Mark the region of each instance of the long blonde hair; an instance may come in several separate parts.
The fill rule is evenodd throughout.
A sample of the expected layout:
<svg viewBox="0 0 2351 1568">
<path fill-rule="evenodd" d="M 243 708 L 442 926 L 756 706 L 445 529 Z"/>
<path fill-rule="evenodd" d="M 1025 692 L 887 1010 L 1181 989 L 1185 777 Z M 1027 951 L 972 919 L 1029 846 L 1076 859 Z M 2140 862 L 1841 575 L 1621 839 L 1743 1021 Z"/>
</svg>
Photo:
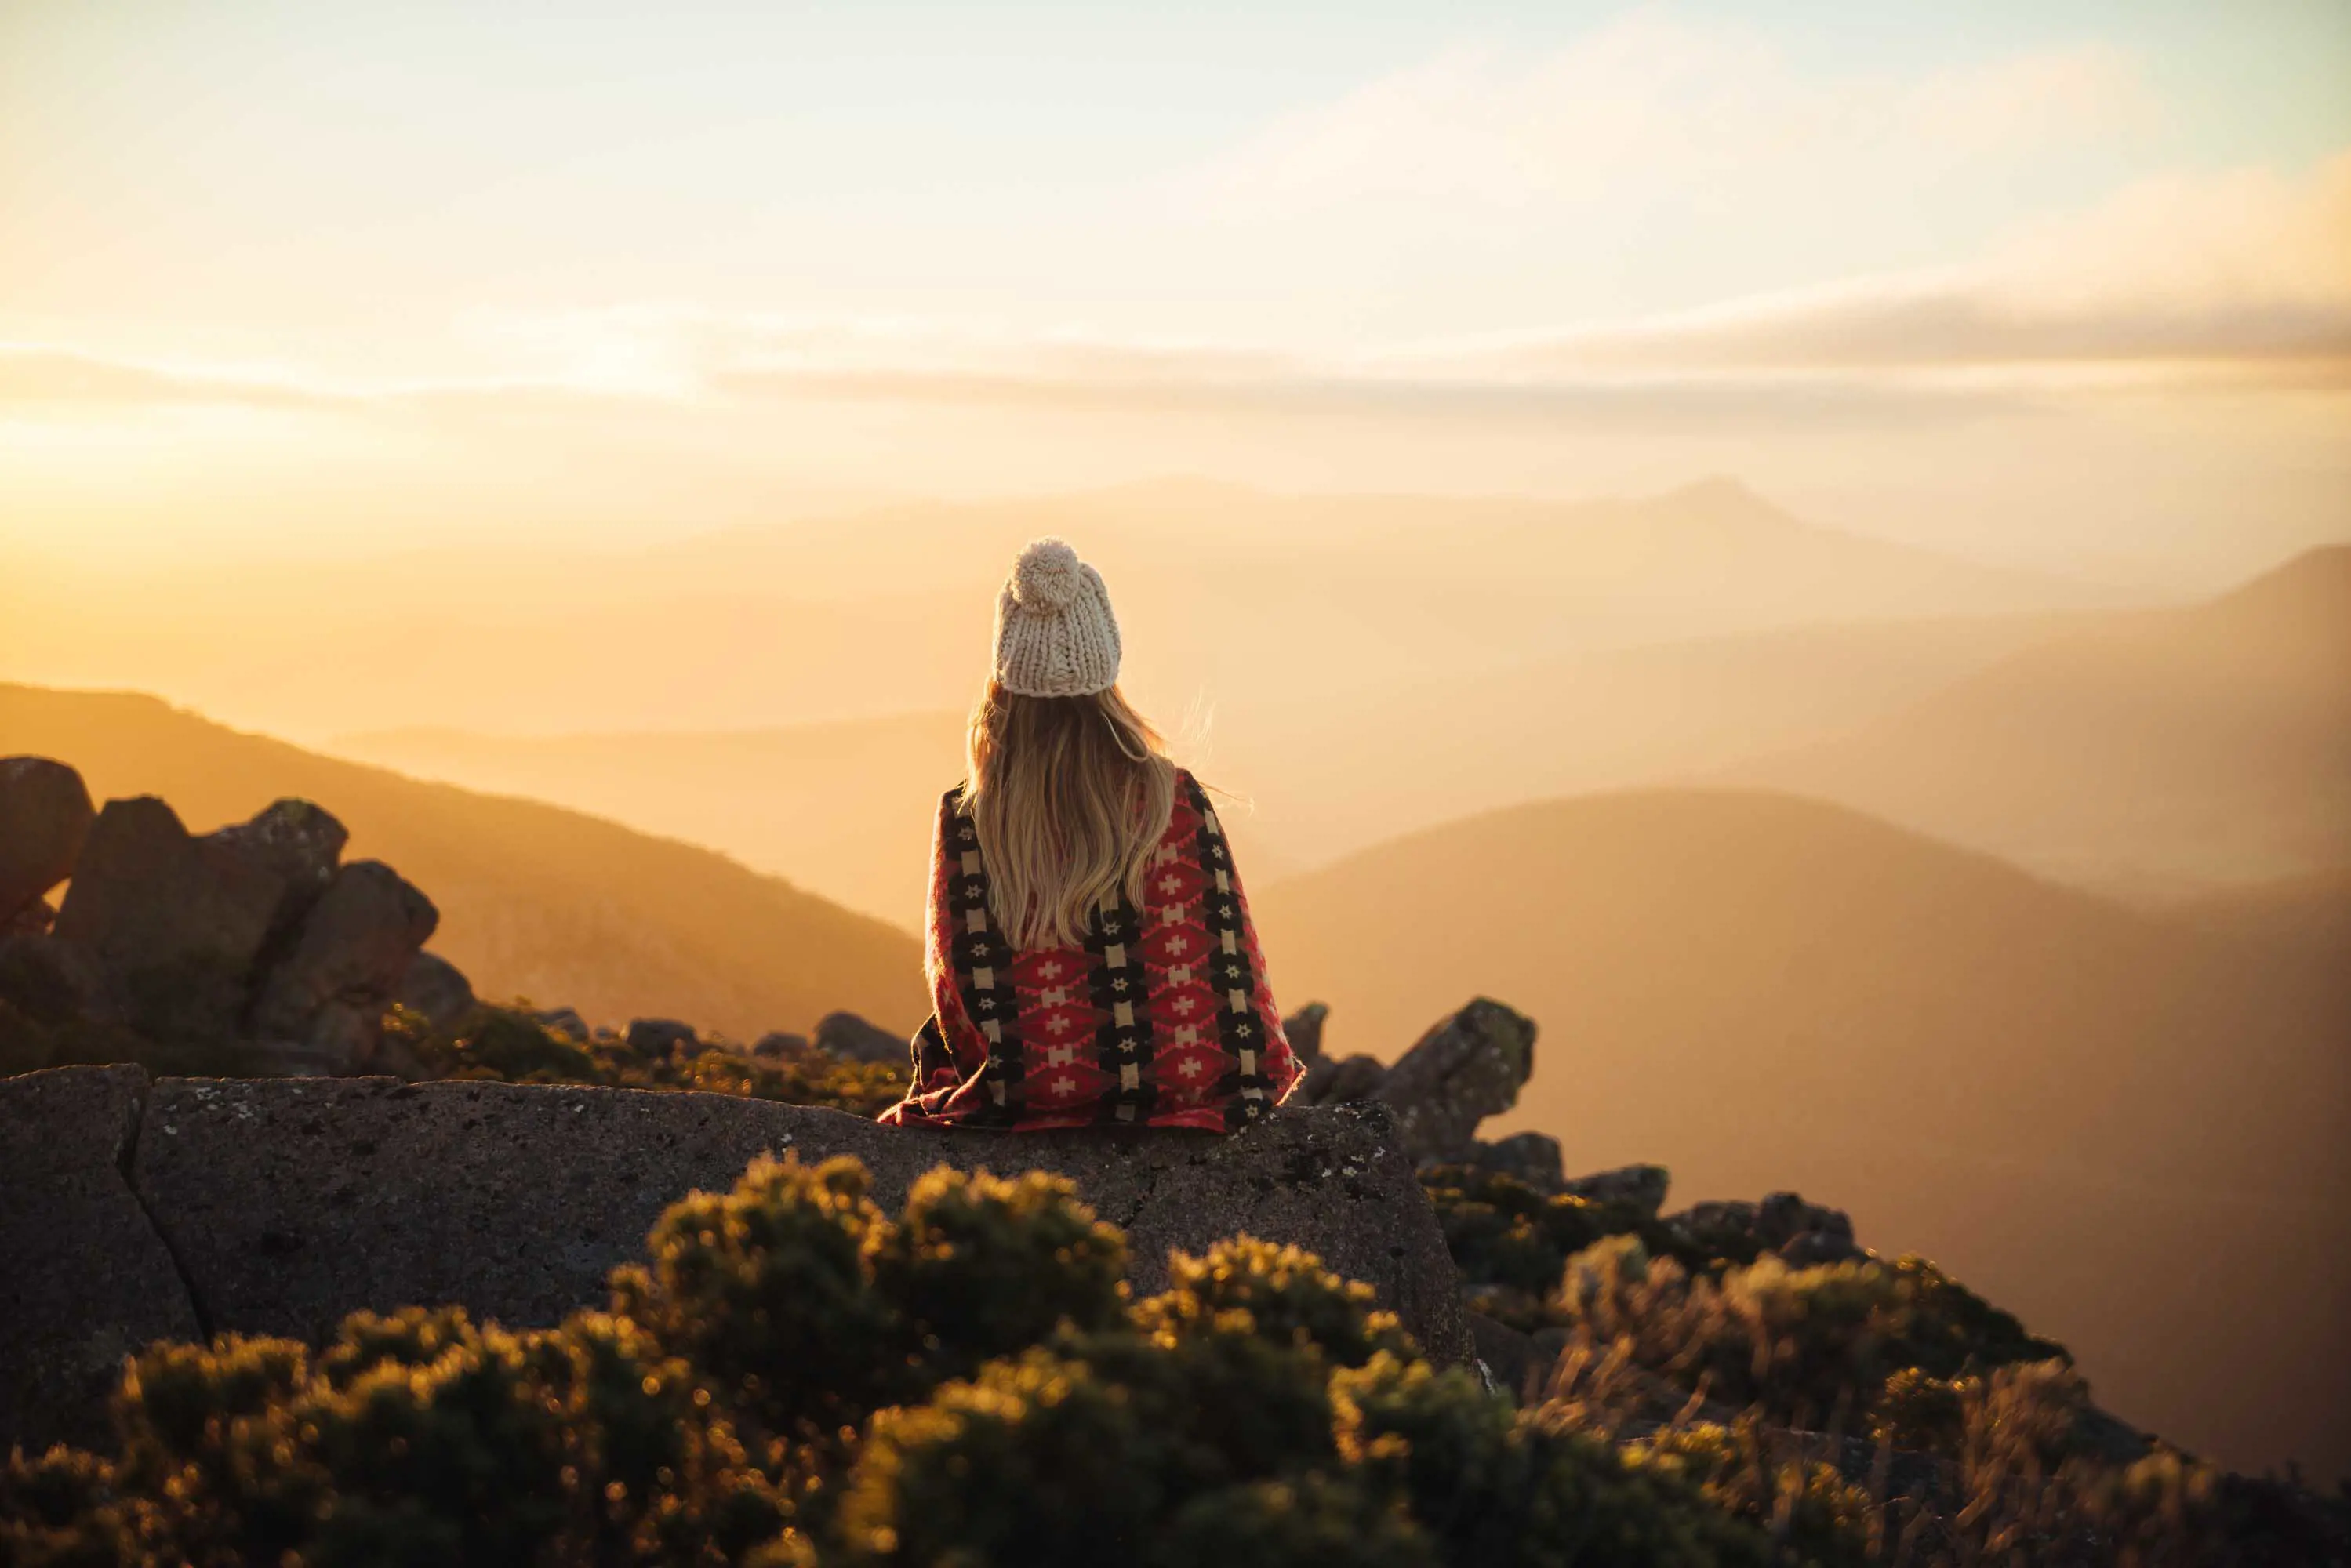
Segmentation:
<svg viewBox="0 0 2351 1568">
<path fill-rule="evenodd" d="M 959 802 L 975 822 L 989 882 L 988 904 L 998 928 L 1016 949 L 1081 944 L 1096 909 L 1119 895 L 1139 907 L 1151 857 L 1172 818 L 1176 777 L 1164 740 L 1115 687 L 1080 696 L 1031 696 L 1009 691 L 991 678 L 972 713 L 967 736 L 967 770 Z"/>
</svg>

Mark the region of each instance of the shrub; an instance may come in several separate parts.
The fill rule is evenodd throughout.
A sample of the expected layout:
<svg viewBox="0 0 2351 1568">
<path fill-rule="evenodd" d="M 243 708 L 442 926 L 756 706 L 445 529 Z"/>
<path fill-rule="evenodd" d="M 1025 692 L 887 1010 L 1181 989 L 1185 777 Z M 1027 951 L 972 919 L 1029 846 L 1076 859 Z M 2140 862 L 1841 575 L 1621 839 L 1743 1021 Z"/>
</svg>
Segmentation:
<svg viewBox="0 0 2351 1568">
<path fill-rule="evenodd" d="M 395 1051 L 409 1054 L 429 1077 L 510 1082 L 579 1083 L 643 1089 L 698 1091 L 837 1109 L 871 1117 L 900 1098 L 908 1082 L 903 1065 L 841 1061 L 809 1044 L 787 1049 L 779 1055 L 752 1057 L 719 1040 L 707 1041 L 693 1053 L 637 1051 L 617 1037 L 581 1040 L 540 1020 L 524 1007 L 481 1006 L 448 1030 L 437 1030 L 419 1014 L 397 1007 L 386 1015 L 386 1036 Z"/>
<path fill-rule="evenodd" d="M 1056 1178 L 929 1174 L 894 1219 L 873 1205 L 856 1163 L 760 1160 L 729 1193 L 683 1199 L 653 1229 L 644 1263 L 616 1271 L 611 1312 L 579 1312 L 551 1331 L 509 1332 L 447 1307 L 350 1316 L 319 1352 L 269 1338 L 152 1347 L 130 1366 L 115 1407 L 121 1446 L 111 1462 L 62 1449 L 0 1470 L 0 1540 L 13 1559 L 55 1564 L 668 1563 L 1060 1564 L 1124 1558 L 1155 1568 L 1359 1563 L 1391 1568 L 1769 1561 L 1765 1540 L 1677 1479 L 1638 1473 L 1603 1445 L 1543 1430 L 1461 1373 L 1435 1374 L 1364 1287 L 1335 1278 L 1307 1253 L 1241 1238 L 1172 1261 L 1168 1291 L 1130 1302 L 1123 1243 Z"/>
<path fill-rule="evenodd" d="M 1695 1276 L 1672 1258 L 1653 1258 L 1638 1238 L 1620 1234 L 1572 1258 L 1544 1306 L 1546 1319 L 1567 1328 L 1571 1343 L 1625 1346 L 1632 1363 L 1683 1388 L 1738 1407 L 1754 1406 L 1772 1425 L 1868 1429 L 1902 1426 L 1914 1441 L 1954 1434 L 1947 1409 L 1938 1427 L 1930 1419 L 1935 1391 L 1928 1384 L 2026 1359 L 2064 1360 L 2062 1346 L 2027 1335 L 2012 1317 L 1994 1310 L 1920 1259 L 1905 1258 L 1892 1264 L 1872 1258 L 1798 1269 L 1768 1253 L 1748 1265 Z"/>
</svg>

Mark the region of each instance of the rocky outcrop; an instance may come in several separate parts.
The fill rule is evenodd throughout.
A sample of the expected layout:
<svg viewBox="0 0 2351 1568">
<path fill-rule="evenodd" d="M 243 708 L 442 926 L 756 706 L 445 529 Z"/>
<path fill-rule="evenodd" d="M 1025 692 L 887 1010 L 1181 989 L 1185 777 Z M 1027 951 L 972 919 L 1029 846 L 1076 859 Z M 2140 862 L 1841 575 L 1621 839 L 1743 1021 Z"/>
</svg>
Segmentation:
<svg viewBox="0 0 2351 1568">
<path fill-rule="evenodd" d="M 290 953 L 270 970 L 250 1016 L 249 1033 L 285 1063 L 330 1076 L 353 1072 L 374 1053 L 382 1015 L 437 923 L 437 912 L 428 898 L 382 862 L 366 860 L 337 869 L 301 924 Z"/>
<path fill-rule="evenodd" d="M 124 1351 L 155 1335 L 233 1331 L 322 1338 L 348 1311 L 450 1301 L 512 1324 L 550 1323 L 575 1307 L 602 1301 L 608 1270 L 633 1257 L 660 1210 L 689 1189 L 725 1188 L 759 1152 L 857 1155 L 872 1174 L 876 1200 L 894 1207 L 916 1176 L 937 1164 L 1066 1174 L 1100 1215 L 1127 1231 L 1137 1290 L 1161 1286 L 1169 1248 L 1196 1250 L 1240 1231 L 1310 1249 L 1342 1274 L 1369 1282 L 1434 1355 L 1458 1363 L 1471 1354 L 1452 1265 L 1387 1107 L 1289 1110 L 1235 1137 L 1149 1132 L 980 1134 L 893 1129 L 841 1113 L 723 1096 L 577 1087 L 356 1079 L 156 1080 L 138 1105 L 143 1073 L 120 1069 L 63 1069 L 0 1082 L 0 1115 L 11 1156 L 37 1125 L 93 1197 L 69 1214 L 56 1183 L 0 1183 L 0 1229 L 14 1259 L 66 1257 L 17 1285 L 0 1339 L 0 1389 L 24 1383 L 37 1355 L 70 1375 L 44 1374 L 15 1405 L 13 1435 L 35 1443 L 96 1418 L 85 1401 Z M 88 1225 L 92 1238 L 81 1252 L 65 1252 L 68 1228 Z M 87 1218 L 100 1199 L 113 1202 L 109 1230 Z"/>
<path fill-rule="evenodd" d="M 1476 1129 L 1486 1117 L 1510 1109 L 1531 1072 L 1536 1026 L 1532 1020 L 1499 1002 L 1480 997 L 1433 1026 L 1392 1067 L 1365 1053 L 1337 1060 L 1321 1052 L 1321 1034 L 1329 1009 L 1314 1002 L 1284 1022 L 1295 1051 L 1301 1037 L 1313 1046 L 1312 1053 L 1301 1053 L 1307 1071 L 1292 1098 L 1301 1104 L 1326 1104 L 1375 1101 L 1394 1107 L 1406 1144 L 1417 1162 L 1453 1162 L 1477 1156 Z"/>
<path fill-rule="evenodd" d="M 450 1029 L 464 1019 L 475 1007 L 477 999 L 466 977 L 455 966 L 430 951 L 417 953 L 393 992 L 392 1001 L 419 1014 L 437 1029 Z"/>
<path fill-rule="evenodd" d="M 204 1329 L 163 1241 L 150 1222 L 125 1175 L 138 1134 L 147 1075 L 134 1067 L 89 1067 L 0 1079 L 0 1453 L 21 1442 L 36 1449 L 54 1439 L 89 1445 L 107 1441 L 106 1401 L 126 1355 L 156 1338 L 196 1338 Z"/>
<path fill-rule="evenodd" d="M 696 1031 L 692 1026 L 678 1020 L 664 1019 L 641 1019 L 631 1021 L 625 1032 L 625 1043 L 632 1051 L 644 1057 L 691 1056 L 700 1050 L 700 1041 Z M 589 1037 L 583 1032 L 576 1038 L 584 1040 Z"/>
<path fill-rule="evenodd" d="M 1283 1032 L 1298 1060 L 1310 1068 L 1322 1058 L 1322 1031 L 1330 1011 L 1327 1004 L 1313 1000 L 1283 1020 Z"/>
<path fill-rule="evenodd" d="M 813 1040 L 817 1048 L 842 1061 L 904 1065 L 909 1060 L 908 1040 L 873 1025 L 852 1011 L 838 1010 L 826 1015 L 815 1027 Z"/>
<path fill-rule="evenodd" d="M 0 926 L 4 926 L 71 873 L 96 817 L 91 800 L 77 771 L 60 763 L 37 757 L 0 758 Z"/>
<path fill-rule="evenodd" d="M 1665 1218 L 1664 1223 L 1685 1240 L 1711 1251 L 1735 1256 L 1776 1252 L 1792 1264 L 1805 1265 L 1840 1261 L 1862 1256 L 1849 1216 L 1841 1211 L 1813 1204 L 1791 1191 L 1769 1194 L 1760 1204 L 1742 1200 L 1707 1200 Z"/>
<path fill-rule="evenodd" d="M 593 1038 L 593 1030 L 581 1014 L 569 1005 L 534 1010 L 531 1015 L 534 1020 L 548 1030 L 565 1035 L 574 1041 L 585 1043 Z M 667 1028 L 674 1031 L 686 1026 L 671 1024 Z"/>
<path fill-rule="evenodd" d="M 1395 1108 L 1405 1145 L 1416 1160 L 1457 1158 L 1469 1151 L 1482 1119 L 1511 1108 L 1532 1071 L 1535 1022 L 1499 1002 L 1480 997 L 1434 1026 L 1387 1072 L 1372 1097 Z"/>
<path fill-rule="evenodd" d="M 1464 1163 L 1508 1176 L 1544 1193 L 1565 1191 L 1562 1152 L 1557 1139 L 1531 1130 L 1493 1141 L 1475 1140 L 1465 1155 Z"/>
<path fill-rule="evenodd" d="M 71 879 L 53 923 L 14 909 L 0 934 L 0 1065 L 19 1071 L 57 1061 L 120 1059 L 205 1064 L 207 1069 L 333 1074 L 367 1068 L 380 1048 L 381 1015 L 404 983 L 437 917 L 429 900 L 380 862 L 338 866 L 346 831 L 330 814 L 303 800 L 279 800 L 246 823 L 192 835 L 166 802 L 148 797 L 114 800 L 76 829 L 76 801 L 87 820 L 88 796 L 73 769 L 37 758 L 13 758 L 0 768 L 0 879 L 37 897 L 62 874 Z"/>
<path fill-rule="evenodd" d="M 1601 1203 L 1626 1206 L 1652 1218 L 1660 1212 L 1669 1188 L 1669 1172 L 1666 1166 L 1644 1164 L 1625 1166 L 1562 1182 L 1559 1191 Z"/>
</svg>

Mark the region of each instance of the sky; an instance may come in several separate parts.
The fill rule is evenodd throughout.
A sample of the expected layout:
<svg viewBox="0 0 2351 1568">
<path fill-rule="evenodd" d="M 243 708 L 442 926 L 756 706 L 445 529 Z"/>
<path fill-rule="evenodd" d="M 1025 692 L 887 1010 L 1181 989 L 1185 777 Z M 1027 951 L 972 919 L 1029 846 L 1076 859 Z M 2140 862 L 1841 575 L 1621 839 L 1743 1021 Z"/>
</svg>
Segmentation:
<svg viewBox="0 0 2351 1568">
<path fill-rule="evenodd" d="M 2351 9 L 2333 0 L 2086 5 L 597 5 L 10 0 L 0 7 L 0 553 L 101 564 L 541 542 L 611 548 L 904 497 L 1050 494 L 1182 473 L 1284 490 L 1590 496 L 1648 492 L 1728 472 L 1822 523 L 2116 581 L 2204 585 L 2351 528 Z"/>
</svg>

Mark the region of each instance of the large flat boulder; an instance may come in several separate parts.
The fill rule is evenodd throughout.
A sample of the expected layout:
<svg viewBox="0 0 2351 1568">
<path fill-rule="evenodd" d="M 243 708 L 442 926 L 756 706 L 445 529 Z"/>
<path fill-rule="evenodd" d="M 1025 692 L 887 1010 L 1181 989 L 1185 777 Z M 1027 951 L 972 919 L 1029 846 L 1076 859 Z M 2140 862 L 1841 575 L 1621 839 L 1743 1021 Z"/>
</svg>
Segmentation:
<svg viewBox="0 0 2351 1568">
<path fill-rule="evenodd" d="M 894 1209 L 916 1176 L 940 1163 L 1008 1173 L 1036 1167 L 1068 1175 L 1102 1218 L 1127 1230 L 1137 1291 L 1164 1286 L 1168 1249 L 1196 1249 L 1241 1230 L 1311 1249 L 1340 1273 L 1369 1282 L 1430 1353 L 1450 1362 L 1468 1357 L 1469 1342 L 1442 1238 L 1386 1107 L 1354 1105 L 1286 1112 L 1233 1138 L 1144 1131 L 1001 1134 L 894 1129 L 837 1112 L 705 1094 L 451 1082 L 407 1085 L 388 1079 L 162 1080 L 153 1086 L 133 1177 L 215 1329 L 323 1338 L 349 1311 L 449 1301 L 514 1325 L 544 1325 L 604 1296 L 608 1270 L 640 1255 L 643 1237 L 664 1207 L 693 1188 L 724 1190 L 759 1152 L 857 1155 L 872 1172 L 877 1202 Z"/>
<path fill-rule="evenodd" d="M 201 1326 L 170 1255 L 125 1178 L 148 1079 L 137 1067 L 68 1067 L 0 1079 L 0 1452 L 18 1443 L 37 1450 L 57 1440 L 99 1446 L 109 1441 L 108 1402 L 124 1357 L 156 1338 L 195 1338 Z"/>
</svg>

